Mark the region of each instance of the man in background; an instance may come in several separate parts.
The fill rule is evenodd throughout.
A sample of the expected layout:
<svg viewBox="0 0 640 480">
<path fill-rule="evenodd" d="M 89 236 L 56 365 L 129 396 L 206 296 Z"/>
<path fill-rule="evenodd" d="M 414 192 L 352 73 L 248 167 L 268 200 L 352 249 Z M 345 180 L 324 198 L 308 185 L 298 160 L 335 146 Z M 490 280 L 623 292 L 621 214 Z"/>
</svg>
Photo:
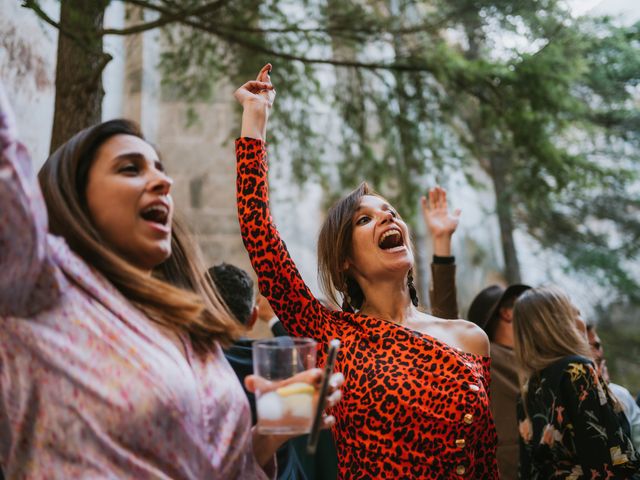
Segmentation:
<svg viewBox="0 0 640 480">
<path fill-rule="evenodd" d="M 623 412 L 629 423 L 631 429 L 630 436 L 636 450 L 640 451 L 640 407 L 636 404 L 632 395 L 625 387 L 611 382 L 607 368 L 605 359 L 603 346 L 597 332 L 594 324 L 589 323 L 587 326 L 587 334 L 598 373 L 603 380 L 608 384 L 610 390 L 619 402 L 622 408 Z"/>
<path fill-rule="evenodd" d="M 500 477 L 505 480 L 514 480 L 518 478 L 519 451 L 519 437 L 516 407 L 520 391 L 514 351 L 513 314 L 513 307 L 517 298 L 531 286 L 515 284 L 505 288 L 498 285 L 492 285 L 482 290 L 471 303 L 468 314 L 468 319 L 482 328 L 487 334 L 490 341 L 491 361 L 491 376 L 490 395 L 491 409 L 498 435 L 497 458 Z"/>
<path fill-rule="evenodd" d="M 288 336 L 287 332 L 278 320 L 266 298 L 259 294 L 257 300 L 253 280 L 246 271 L 230 264 L 223 263 L 209 268 L 209 273 L 223 299 L 233 315 L 250 330 L 257 320 L 267 322 L 274 336 Z M 306 450 L 308 436 L 304 435 L 288 441 L 277 451 L 278 479 L 295 480 L 334 480 L 337 476 L 337 456 L 331 432 L 327 430 L 322 430 L 315 455 L 307 455 Z M 225 355 L 244 387 L 244 377 L 253 373 L 252 350 L 252 339 L 240 339 L 232 347 L 225 351 Z M 253 423 L 256 424 L 255 395 L 245 390 L 251 406 Z"/>
<path fill-rule="evenodd" d="M 256 294 L 253 281 L 247 272 L 231 264 L 222 263 L 209 268 L 209 274 L 226 305 L 237 320 L 249 329 L 253 326 L 258 318 L 258 308 L 256 304 Z M 243 338 L 235 342 L 233 346 L 226 350 L 224 354 L 234 370 L 244 388 L 244 378 L 253 373 L 252 348 L 252 340 Z M 287 480 L 307 480 L 292 443 L 288 440 L 277 452 L 278 479 Z M 252 415 L 252 425 L 257 422 L 255 399 L 254 394 L 244 389 L 250 404 Z"/>
</svg>

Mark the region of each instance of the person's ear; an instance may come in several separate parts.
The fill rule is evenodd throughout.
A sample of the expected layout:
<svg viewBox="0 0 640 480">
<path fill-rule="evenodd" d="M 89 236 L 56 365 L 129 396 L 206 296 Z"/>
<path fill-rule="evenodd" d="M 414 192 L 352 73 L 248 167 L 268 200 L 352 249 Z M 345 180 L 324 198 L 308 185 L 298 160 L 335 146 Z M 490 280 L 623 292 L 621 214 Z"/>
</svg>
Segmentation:
<svg viewBox="0 0 640 480">
<path fill-rule="evenodd" d="M 247 325 L 247 329 L 252 329 L 256 322 L 258 318 L 258 316 L 259 310 L 257 305 L 255 305 L 252 310 Z"/>
<path fill-rule="evenodd" d="M 342 267 L 342 272 L 346 272 L 349 270 L 350 266 L 350 261 L 347 259 L 343 262 Z"/>
<path fill-rule="evenodd" d="M 512 323 L 513 319 L 513 309 L 511 308 L 502 307 L 501 309 L 500 307 L 500 316 L 504 321 L 508 323 Z"/>
</svg>

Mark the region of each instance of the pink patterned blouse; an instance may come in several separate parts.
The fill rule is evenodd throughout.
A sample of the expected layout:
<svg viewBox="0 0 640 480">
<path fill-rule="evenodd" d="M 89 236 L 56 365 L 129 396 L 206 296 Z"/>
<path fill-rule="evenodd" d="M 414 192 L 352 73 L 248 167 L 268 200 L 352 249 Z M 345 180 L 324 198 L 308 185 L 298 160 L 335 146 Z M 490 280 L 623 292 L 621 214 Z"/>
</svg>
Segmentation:
<svg viewBox="0 0 640 480">
<path fill-rule="evenodd" d="M 188 341 L 182 341 L 185 354 L 105 279 L 71 251 L 63 239 L 48 234 L 46 210 L 26 149 L 17 141 L 10 109 L 0 84 L 0 464 L 7 478 L 53 479 L 240 479 L 267 478 L 256 461 L 252 451 L 249 406 L 240 384 L 218 346 L 205 359 L 194 354 Z"/>
</svg>

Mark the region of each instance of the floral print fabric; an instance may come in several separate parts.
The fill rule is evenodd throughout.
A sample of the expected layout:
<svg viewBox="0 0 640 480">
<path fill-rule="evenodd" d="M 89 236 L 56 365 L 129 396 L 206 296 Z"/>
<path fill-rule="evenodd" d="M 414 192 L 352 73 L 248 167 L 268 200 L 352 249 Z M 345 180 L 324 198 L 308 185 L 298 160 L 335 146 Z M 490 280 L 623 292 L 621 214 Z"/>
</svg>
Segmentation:
<svg viewBox="0 0 640 480">
<path fill-rule="evenodd" d="M 206 356 L 195 355 L 187 339 L 179 346 L 164 335 L 109 282 L 72 252 L 64 240 L 47 233 L 47 213 L 26 149 L 16 139 L 10 111 L 0 84 L 0 466 L 9 479 L 244 479 L 267 478 L 253 455 L 248 401 L 234 373 L 217 346 Z"/>
<path fill-rule="evenodd" d="M 558 361 L 530 378 L 527 386 L 525 406 L 521 397 L 518 406 L 518 415 L 520 438 L 520 459 L 519 478 L 529 480 L 565 479 L 570 480 L 595 479 L 618 479 L 639 478 L 640 458 L 630 441 L 628 424 L 602 381 L 597 375 L 592 363 L 583 357 L 573 356 Z"/>
</svg>

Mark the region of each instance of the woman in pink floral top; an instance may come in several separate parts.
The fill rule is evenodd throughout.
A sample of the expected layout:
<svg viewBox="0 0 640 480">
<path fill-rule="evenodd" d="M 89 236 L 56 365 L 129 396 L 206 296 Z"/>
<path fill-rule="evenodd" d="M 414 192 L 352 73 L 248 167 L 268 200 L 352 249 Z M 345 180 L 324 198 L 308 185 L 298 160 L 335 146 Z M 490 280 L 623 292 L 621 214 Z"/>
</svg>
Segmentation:
<svg viewBox="0 0 640 480">
<path fill-rule="evenodd" d="M 143 139 L 136 126 L 126 121 L 112 121 L 81 131 L 49 158 L 40 174 L 41 193 L 25 148 L 17 141 L 10 109 L 0 84 L 0 374 L 0 465 L 7 478 L 214 479 L 260 479 L 275 475 L 273 455 L 282 440 L 253 433 L 247 398 L 220 349 L 238 333 L 237 325 L 206 280 L 189 240 L 172 218 L 171 179 L 164 173 L 156 151 Z"/>
</svg>

